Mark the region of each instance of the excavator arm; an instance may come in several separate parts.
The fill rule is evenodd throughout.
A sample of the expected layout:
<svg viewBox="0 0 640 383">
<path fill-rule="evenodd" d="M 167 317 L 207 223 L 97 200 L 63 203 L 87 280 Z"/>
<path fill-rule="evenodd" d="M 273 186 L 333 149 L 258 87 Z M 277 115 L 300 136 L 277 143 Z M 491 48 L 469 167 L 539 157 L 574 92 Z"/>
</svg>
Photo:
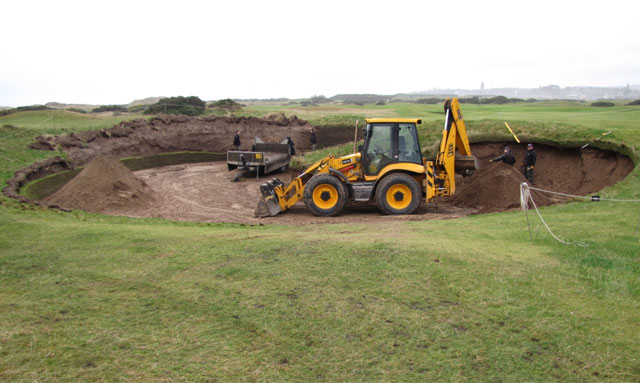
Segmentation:
<svg viewBox="0 0 640 383">
<path fill-rule="evenodd" d="M 447 99 L 444 104 L 445 114 L 445 123 L 439 150 L 435 162 L 429 162 L 427 168 L 427 182 L 430 177 L 430 171 L 433 179 L 433 190 L 427 190 L 427 198 L 428 202 L 434 196 L 441 196 L 454 195 L 456 186 L 455 183 L 455 177 L 456 171 L 464 174 L 477 169 L 477 159 L 472 155 L 468 136 L 461 109 L 457 98 Z"/>
</svg>

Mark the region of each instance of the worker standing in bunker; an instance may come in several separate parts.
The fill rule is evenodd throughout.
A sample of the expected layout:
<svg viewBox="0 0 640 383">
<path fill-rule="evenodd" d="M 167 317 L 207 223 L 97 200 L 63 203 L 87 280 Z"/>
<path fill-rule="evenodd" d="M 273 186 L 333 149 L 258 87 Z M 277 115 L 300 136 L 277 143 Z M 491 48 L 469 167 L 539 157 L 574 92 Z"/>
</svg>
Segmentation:
<svg viewBox="0 0 640 383">
<path fill-rule="evenodd" d="M 316 133 L 314 129 L 315 128 L 311 128 L 310 135 L 310 142 L 312 151 L 315 151 L 316 149 L 316 139 L 317 141 Z"/>
<path fill-rule="evenodd" d="M 292 137 L 286 137 L 288 148 L 288 152 L 290 156 L 294 156 L 295 154 L 294 142 L 293 141 L 291 138 Z"/>
<path fill-rule="evenodd" d="M 489 160 L 492 162 L 502 161 L 507 164 L 512 166 L 514 165 L 516 161 L 514 156 L 511 152 L 510 147 L 506 146 L 503 151 L 503 154 L 495 158 Z"/>
<path fill-rule="evenodd" d="M 235 135 L 233 139 L 233 145 L 235 149 L 235 151 L 238 151 L 240 147 L 241 143 L 240 138 L 240 130 L 236 131 Z"/>
<path fill-rule="evenodd" d="M 523 163 L 524 167 L 524 174 L 528 181 L 532 184 L 534 183 L 534 167 L 536 163 L 537 158 L 537 154 L 533 149 L 533 144 L 529 143 L 527 146 L 527 151 L 525 155 Z"/>
</svg>

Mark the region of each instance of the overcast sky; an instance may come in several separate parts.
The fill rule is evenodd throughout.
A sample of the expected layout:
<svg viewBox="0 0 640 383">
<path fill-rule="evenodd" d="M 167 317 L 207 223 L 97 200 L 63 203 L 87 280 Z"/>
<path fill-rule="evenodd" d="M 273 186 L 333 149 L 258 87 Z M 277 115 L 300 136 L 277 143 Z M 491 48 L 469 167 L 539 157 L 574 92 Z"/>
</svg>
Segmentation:
<svg viewBox="0 0 640 383">
<path fill-rule="evenodd" d="M 640 84 L 640 2 L 612 0 L 604 1 L 402 1 L 330 1 L 244 1 L 240 0 L 210 1 L 23 1 L 5 1 L 0 7 L 0 106 L 17 106 L 52 102 L 100 104 L 126 104 L 136 99 L 154 96 L 198 96 L 204 100 L 227 98 L 296 98 L 343 93 L 393 94 L 439 88 L 478 89 L 483 80 L 486 88 L 511 87 L 537 87 L 541 85 L 578 86 L 619 86 Z"/>
</svg>

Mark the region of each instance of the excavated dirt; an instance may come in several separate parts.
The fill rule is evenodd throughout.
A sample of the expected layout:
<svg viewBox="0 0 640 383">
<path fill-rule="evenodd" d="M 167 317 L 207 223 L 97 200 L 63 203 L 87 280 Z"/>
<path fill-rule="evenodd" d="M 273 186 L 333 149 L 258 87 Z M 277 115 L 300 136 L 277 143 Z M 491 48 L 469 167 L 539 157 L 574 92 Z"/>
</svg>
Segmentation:
<svg viewBox="0 0 640 383">
<path fill-rule="evenodd" d="M 292 137 L 299 151 L 307 149 L 311 126 L 305 121 L 276 114 L 269 119 L 222 117 L 159 116 L 150 120 L 138 120 L 120 123 L 112 128 L 99 131 L 75 133 L 64 136 L 40 136 L 30 147 L 47 150 L 64 149 L 71 160 L 63 167 L 75 167 L 89 163 L 82 172 L 56 193 L 40 202 L 47 205 L 118 215 L 210 222 L 299 224 L 312 223 L 383 222 L 453 218 L 473 214 L 502 211 L 519 207 L 519 184 L 525 181 L 520 165 L 526 150 L 525 144 L 510 146 L 518 162 L 513 167 L 500 163 L 489 163 L 490 159 L 501 153 L 506 143 L 477 143 L 472 145 L 473 154 L 480 159 L 480 169 L 472 177 L 458 178 L 455 197 L 440 198 L 409 216 L 382 216 L 373 205 L 348 205 L 339 217 L 314 217 L 301 202 L 276 217 L 254 218 L 253 213 L 260 198 L 259 185 L 268 178 L 245 177 L 241 182 L 231 182 L 236 173 L 227 171 L 226 163 L 218 162 L 168 166 L 132 172 L 110 157 L 143 156 L 180 151 L 200 151 L 223 152 L 231 148 L 233 133 L 240 129 L 243 149 L 250 146 L 254 137 L 258 136 L 269 142 L 278 142 L 287 136 Z M 561 148 L 536 144 L 538 159 L 535 171 L 535 187 L 575 195 L 586 195 L 618 182 L 633 170 L 634 165 L 628 157 L 615 152 L 591 148 Z M 566 201 L 567 198 L 533 192 L 537 205 L 545 205 Z M 43 171 L 39 169 L 16 173 L 14 191 L 21 185 Z M 291 172 L 273 175 L 287 183 L 298 174 Z"/>
<path fill-rule="evenodd" d="M 520 205 L 520 184 L 527 181 L 523 174 L 518 170 L 512 166 L 499 162 L 486 165 L 471 177 L 461 179 L 457 188 L 455 195 L 450 199 L 450 203 L 455 206 L 473 208 L 478 213 L 497 212 L 519 207 Z M 554 199 L 548 194 L 532 191 L 532 195 L 537 206 L 542 206 L 551 204 L 561 200 Z"/>
<path fill-rule="evenodd" d="M 537 154 L 537 161 L 534 171 L 534 186 L 541 189 L 573 195 L 584 195 L 598 191 L 621 180 L 633 170 L 633 163 L 629 158 L 618 153 L 591 148 L 560 148 L 537 144 L 533 147 Z M 455 206 L 473 208 L 478 213 L 496 212 L 520 207 L 520 183 L 527 181 L 523 174 L 521 165 L 526 149 L 525 145 L 509 145 L 517 161 L 513 167 L 502 162 L 492 163 L 489 160 L 498 156 L 505 147 L 506 143 L 478 143 L 472 145 L 472 152 L 480 161 L 480 168 L 473 176 L 461 179 L 456 194 L 448 201 Z M 542 206 L 567 201 L 568 198 L 532 190 L 532 196 L 537 206 Z"/>
<path fill-rule="evenodd" d="M 233 148 L 232 144 L 235 131 L 240 131 L 241 149 L 250 150 L 256 136 L 267 142 L 280 142 L 290 136 L 298 150 L 306 150 L 311 146 L 309 141 L 311 126 L 307 122 L 296 117 L 288 118 L 281 114 L 274 114 L 268 119 L 249 117 L 198 117 L 163 115 L 148 120 L 142 119 L 122 122 L 108 129 L 75 133 L 60 136 L 44 135 L 38 136 L 30 148 L 44 150 L 62 149 L 67 153 L 72 166 L 82 166 L 97 156 L 111 156 L 119 158 L 137 156 L 143 157 L 163 153 L 183 151 L 225 152 Z"/>
<path fill-rule="evenodd" d="M 79 209 L 93 212 L 120 215 L 133 215 L 144 214 L 148 211 L 156 209 L 159 200 L 155 192 L 142 180 L 138 178 L 116 158 L 99 156 L 94 159 L 75 177 L 56 192 L 41 201 L 51 206 L 57 206 L 68 209 Z"/>
<path fill-rule="evenodd" d="M 584 149 L 576 148 L 561 148 L 540 144 L 536 144 L 534 148 L 537 154 L 537 161 L 534 172 L 534 186 L 542 189 L 577 195 L 584 195 L 598 191 L 623 179 L 633 170 L 634 164 L 628 157 L 616 152 L 602 150 L 590 147 Z M 519 171 L 526 149 L 526 144 L 516 145 L 501 143 L 477 143 L 472 145 L 472 153 L 481 160 L 481 170 L 489 164 L 489 160 L 501 154 L 506 144 L 510 147 L 517 161 L 514 167 Z"/>
</svg>

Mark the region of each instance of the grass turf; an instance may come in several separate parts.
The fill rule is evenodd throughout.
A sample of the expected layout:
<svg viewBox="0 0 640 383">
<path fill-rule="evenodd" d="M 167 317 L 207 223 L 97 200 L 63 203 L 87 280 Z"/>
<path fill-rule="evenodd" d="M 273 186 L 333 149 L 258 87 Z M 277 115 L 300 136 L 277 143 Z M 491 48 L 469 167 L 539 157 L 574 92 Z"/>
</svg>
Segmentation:
<svg viewBox="0 0 640 383">
<path fill-rule="evenodd" d="M 441 221 L 407 222 L 365 225 L 255 226 L 189 223 L 104 216 L 81 212 L 66 213 L 18 203 L 2 196 L 0 208 L 0 381 L 413 381 L 639 381 L 640 265 L 638 261 L 640 204 L 602 203 L 573 203 L 544 208 L 541 213 L 561 238 L 588 243 L 588 247 L 565 246 L 553 241 L 539 221 L 533 221 L 531 242 L 523 215 L 518 211 Z M 606 141 L 636 152 L 639 109 L 630 107 L 600 108 L 545 103 L 540 105 L 462 106 L 472 134 L 503 138 L 502 117 L 513 116 L 516 133 L 535 138 L 570 142 L 616 129 Z M 0 119 L 0 155 L 12 160 L 2 162 L 3 182 L 19 167 L 52 154 L 25 149 L 35 134 L 87 129 L 106 122 L 89 120 L 67 129 L 61 114 L 56 127 L 31 122 Z M 638 198 L 639 177 L 637 168 L 625 181 L 600 193 L 609 197 Z M 420 111 L 430 117 L 421 131 L 423 145 L 438 135 L 440 107 Z M 421 117 L 415 105 L 376 107 L 385 113 Z M 346 109 L 345 116 L 360 113 Z M 317 119 L 333 119 L 328 113 Z"/>
</svg>

